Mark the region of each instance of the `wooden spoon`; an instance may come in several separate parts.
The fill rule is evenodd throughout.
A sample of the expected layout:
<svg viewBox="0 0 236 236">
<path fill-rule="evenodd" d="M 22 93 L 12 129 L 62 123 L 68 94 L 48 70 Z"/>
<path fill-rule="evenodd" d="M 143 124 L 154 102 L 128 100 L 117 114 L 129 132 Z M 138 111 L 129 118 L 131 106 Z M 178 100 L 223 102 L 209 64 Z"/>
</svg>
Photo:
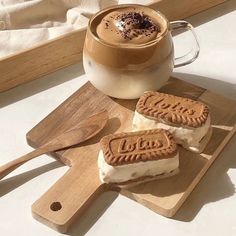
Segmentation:
<svg viewBox="0 0 236 236">
<path fill-rule="evenodd" d="M 84 120 L 80 122 L 75 126 L 71 129 L 66 131 L 57 137 L 29 153 L 14 160 L 9 162 L 4 165 L 0 167 L 0 179 L 1 179 L 26 162 L 36 157 L 49 152 L 55 151 L 69 147 L 78 144 L 87 140 L 91 138 L 101 131 L 107 123 L 108 117 L 108 112 L 105 110 L 101 112 L 96 114 L 95 114 Z"/>
</svg>

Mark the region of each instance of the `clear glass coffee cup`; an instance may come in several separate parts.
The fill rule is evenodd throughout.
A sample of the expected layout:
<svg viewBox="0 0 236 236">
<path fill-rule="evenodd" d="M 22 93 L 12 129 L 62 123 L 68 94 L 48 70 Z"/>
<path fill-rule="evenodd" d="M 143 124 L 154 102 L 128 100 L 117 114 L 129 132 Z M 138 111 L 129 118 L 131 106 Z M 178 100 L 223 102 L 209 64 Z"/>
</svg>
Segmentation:
<svg viewBox="0 0 236 236">
<path fill-rule="evenodd" d="M 157 90 L 163 86 L 168 80 L 174 68 L 192 63 L 198 56 L 200 51 L 199 44 L 192 25 L 185 21 L 177 21 L 169 22 L 163 14 L 148 7 L 142 5 L 132 4 L 123 4 L 121 5 L 113 6 L 105 9 L 99 12 L 92 17 L 89 22 L 86 35 L 83 52 L 83 64 L 85 72 L 90 82 L 99 90 L 109 96 L 124 99 L 134 99 L 139 97 L 146 91 Z M 144 43 L 115 43 L 108 39 L 100 38 L 97 32 L 98 26 L 107 14 L 114 12 L 121 12 L 127 9 L 132 9 L 137 12 L 143 12 L 155 19 L 159 26 L 160 31 L 154 39 Z M 171 33 L 176 30 L 189 30 L 193 35 L 192 50 L 184 56 L 175 58 L 173 41 Z M 123 23 L 118 21 L 117 27 L 121 27 Z"/>
</svg>

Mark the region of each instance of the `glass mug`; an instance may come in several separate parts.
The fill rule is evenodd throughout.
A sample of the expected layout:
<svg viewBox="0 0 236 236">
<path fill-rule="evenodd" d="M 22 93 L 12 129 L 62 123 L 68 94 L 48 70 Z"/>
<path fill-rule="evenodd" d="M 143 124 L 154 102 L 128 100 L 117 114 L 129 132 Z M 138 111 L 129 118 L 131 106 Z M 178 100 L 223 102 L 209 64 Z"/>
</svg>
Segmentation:
<svg viewBox="0 0 236 236">
<path fill-rule="evenodd" d="M 199 56 L 199 45 L 192 25 L 185 21 L 179 21 L 169 22 L 163 14 L 145 6 L 134 4 L 122 4 L 107 8 L 99 12 L 92 17 L 89 22 L 83 52 L 83 64 L 85 72 L 90 82 L 99 90 L 112 97 L 124 99 L 134 99 L 139 97 L 146 91 L 157 90 L 165 84 L 169 78 L 174 68 L 188 64 L 194 61 Z M 162 29 L 155 39 L 146 43 L 138 44 L 114 44 L 109 42 L 109 40 L 104 40 L 98 37 L 96 31 L 97 26 L 103 17 L 112 11 L 122 9 L 129 7 L 134 7 L 139 10 L 143 10 L 148 11 L 154 14 L 160 24 Z M 180 29 L 190 30 L 194 37 L 193 47 L 191 51 L 182 57 L 174 58 L 174 49 L 171 32 Z"/>
</svg>

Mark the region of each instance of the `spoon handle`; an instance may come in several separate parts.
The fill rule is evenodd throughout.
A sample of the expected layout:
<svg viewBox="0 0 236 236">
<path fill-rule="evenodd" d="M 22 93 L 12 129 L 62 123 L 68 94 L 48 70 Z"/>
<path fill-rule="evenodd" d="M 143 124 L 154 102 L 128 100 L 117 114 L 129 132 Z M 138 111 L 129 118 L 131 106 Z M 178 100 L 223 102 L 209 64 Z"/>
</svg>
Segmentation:
<svg viewBox="0 0 236 236">
<path fill-rule="evenodd" d="M 104 110 L 87 118 L 83 120 L 74 127 L 70 129 L 43 145 L 37 149 L 21 157 L 9 162 L 4 165 L 0 167 L 0 181 L 4 177 L 23 164 L 28 161 L 36 157 L 49 152 L 58 150 L 78 144 L 87 140 L 94 136 L 103 129 L 107 122 L 108 118 L 108 111 Z"/>
<path fill-rule="evenodd" d="M 0 179 L 4 178 L 7 175 L 20 166 L 26 162 L 30 160 L 47 152 L 47 150 L 38 148 L 40 149 L 33 150 L 32 152 L 31 152 L 18 158 L 7 163 L 1 166 L 0 167 Z"/>
</svg>

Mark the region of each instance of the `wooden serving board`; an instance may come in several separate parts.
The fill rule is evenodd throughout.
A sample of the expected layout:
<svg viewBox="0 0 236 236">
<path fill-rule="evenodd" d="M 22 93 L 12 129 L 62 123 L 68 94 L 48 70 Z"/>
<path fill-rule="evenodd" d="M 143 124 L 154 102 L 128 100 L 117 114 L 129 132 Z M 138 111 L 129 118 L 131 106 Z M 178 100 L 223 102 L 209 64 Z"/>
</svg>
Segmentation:
<svg viewBox="0 0 236 236">
<path fill-rule="evenodd" d="M 196 86 L 187 83 L 174 78 L 171 78 L 166 86 L 160 90 L 164 92 L 203 101 L 210 106 L 213 129 L 213 135 L 203 154 L 195 154 L 180 148 L 180 174 L 169 178 L 154 181 L 130 188 L 121 190 L 111 185 L 101 183 L 98 176 L 97 159 L 100 138 L 108 134 L 123 131 L 130 131 L 133 114 L 137 100 L 125 100 L 113 99 L 104 95 L 98 91 L 88 82 L 69 98 L 47 117 L 31 130 L 27 135 L 27 139 L 29 144 L 35 147 L 41 145 L 83 119 L 96 112 L 104 108 L 108 110 L 110 119 L 102 132 L 98 135 L 85 143 L 81 146 L 75 147 L 65 151 L 54 153 L 62 162 L 71 167 L 67 173 L 60 179 L 38 200 L 33 204 L 32 209 L 33 216 L 38 220 L 61 232 L 66 232 L 74 220 L 77 219 L 90 204 L 94 200 L 102 193 L 109 190 L 119 191 L 126 196 L 133 199 L 156 212 L 164 216 L 170 217 L 174 215 L 200 180 L 213 162 L 229 141 L 235 132 L 236 112 L 236 102 Z"/>
</svg>

